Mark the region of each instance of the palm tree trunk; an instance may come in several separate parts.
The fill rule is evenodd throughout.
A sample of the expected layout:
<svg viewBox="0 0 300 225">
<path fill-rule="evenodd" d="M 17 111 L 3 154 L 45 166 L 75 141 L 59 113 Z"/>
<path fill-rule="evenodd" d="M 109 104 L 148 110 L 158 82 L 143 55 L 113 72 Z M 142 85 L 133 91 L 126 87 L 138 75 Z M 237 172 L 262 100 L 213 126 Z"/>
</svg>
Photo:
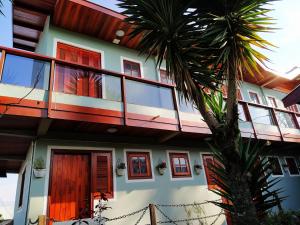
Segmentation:
<svg viewBox="0 0 300 225">
<path fill-rule="evenodd" d="M 226 126 L 222 129 L 220 129 L 216 132 L 215 141 L 218 146 L 225 157 L 226 161 L 224 166 L 227 171 L 232 197 L 233 195 L 232 203 L 234 207 L 234 212 L 232 216 L 233 225 L 258 225 L 259 223 L 254 202 L 252 197 L 247 178 L 247 174 L 243 174 L 241 161 L 239 153 L 239 143 L 240 133 L 238 121 L 238 115 L 237 86 L 239 67 L 237 57 L 233 56 L 229 59 L 230 65 L 227 66 L 228 70 L 228 90 L 227 109 Z"/>
</svg>

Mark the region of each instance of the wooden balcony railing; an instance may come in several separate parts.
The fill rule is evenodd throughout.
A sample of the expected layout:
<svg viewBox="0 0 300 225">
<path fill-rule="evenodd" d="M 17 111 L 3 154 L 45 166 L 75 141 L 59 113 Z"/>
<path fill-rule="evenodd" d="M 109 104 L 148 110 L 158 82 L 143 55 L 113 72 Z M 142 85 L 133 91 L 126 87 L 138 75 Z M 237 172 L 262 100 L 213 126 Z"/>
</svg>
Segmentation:
<svg viewBox="0 0 300 225">
<path fill-rule="evenodd" d="M 171 84 L 162 83 L 146 79 L 128 76 L 124 74 L 102 69 L 98 69 L 37 54 L 4 47 L 0 47 L 1 52 L 0 65 L 0 85 L 9 85 L 0 87 L 0 114 L 6 114 L 56 118 L 56 119 L 75 120 L 132 126 L 195 133 L 211 133 L 199 113 L 185 111 L 179 101 L 175 86 Z M 300 142 L 300 130 L 299 123 L 300 113 L 294 112 L 284 109 L 273 108 L 269 106 L 240 101 L 240 118 L 245 127 L 241 129 L 245 137 L 283 141 L 291 141 Z M 16 89 L 14 93 L 3 90 L 4 88 L 20 87 L 24 89 Z"/>
</svg>

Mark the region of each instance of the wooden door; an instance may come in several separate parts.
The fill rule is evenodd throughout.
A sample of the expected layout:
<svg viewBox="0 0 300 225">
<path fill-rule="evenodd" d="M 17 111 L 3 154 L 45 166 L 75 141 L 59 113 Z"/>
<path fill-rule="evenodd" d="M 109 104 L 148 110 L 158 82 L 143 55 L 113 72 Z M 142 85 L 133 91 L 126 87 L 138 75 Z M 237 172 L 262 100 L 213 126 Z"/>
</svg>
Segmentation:
<svg viewBox="0 0 300 225">
<path fill-rule="evenodd" d="M 52 161 L 52 167 L 50 188 L 49 195 L 49 217 L 56 220 L 62 221 L 69 220 L 73 218 L 86 217 L 90 217 L 89 213 L 90 207 L 90 156 L 81 154 L 53 154 Z M 84 209 L 87 209 L 85 214 Z"/>
<path fill-rule="evenodd" d="M 55 90 L 69 94 L 72 94 L 82 96 L 88 96 L 98 98 L 102 98 L 102 75 L 91 71 L 61 66 L 58 66 L 56 72 L 55 86 Z M 57 45 L 57 53 L 56 57 L 59 59 L 78 64 L 94 68 L 101 69 L 101 56 L 99 53 L 64 44 L 59 42 Z"/>
</svg>

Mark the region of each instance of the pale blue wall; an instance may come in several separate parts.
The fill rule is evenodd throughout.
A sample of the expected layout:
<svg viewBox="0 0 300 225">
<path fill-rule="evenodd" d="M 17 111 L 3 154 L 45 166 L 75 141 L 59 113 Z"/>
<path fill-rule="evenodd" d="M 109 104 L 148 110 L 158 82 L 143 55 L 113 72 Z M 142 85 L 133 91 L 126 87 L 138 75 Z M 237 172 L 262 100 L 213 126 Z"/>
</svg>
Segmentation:
<svg viewBox="0 0 300 225">
<path fill-rule="evenodd" d="M 182 149 L 166 146 L 146 146 L 111 144 L 106 144 L 74 141 L 44 140 L 40 140 L 37 144 L 34 156 L 36 158 L 43 157 L 48 162 L 47 169 L 49 174 L 50 168 L 49 158 L 50 156 L 50 146 L 55 149 L 74 148 L 78 150 L 83 150 L 87 148 L 103 148 L 103 150 L 110 148 L 115 148 L 114 165 L 119 161 L 124 162 L 124 150 L 151 150 L 152 154 L 152 165 L 153 169 L 161 160 L 166 160 L 168 164 L 168 168 L 162 177 L 154 168 L 154 181 L 148 181 L 129 183 L 125 176 L 117 177 L 114 170 L 116 185 L 115 193 L 116 195 L 115 199 L 110 201 L 109 204 L 113 209 L 108 211 L 105 215 L 110 218 L 142 208 L 150 203 L 171 204 L 202 202 L 209 200 L 215 200 L 219 198 L 207 189 L 206 180 L 203 169 L 200 175 L 194 174 L 193 166 L 196 162 L 202 164 L 200 153 L 209 150 L 205 148 L 197 149 L 186 148 Z M 174 150 L 189 151 L 191 168 L 194 177 L 191 180 L 179 179 L 175 181 L 171 181 L 169 168 L 170 167 L 167 155 L 167 150 Z M 37 216 L 46 213 L 45 209 L 47 196 L 48 180 L 49 175 L 41 179 L 33 178 L 31 183 L 29 209 L 28 214 L 28 218 L 35 220 Z M 184 208 L 165 208 L 165 212 L 172 217 L 183 218 L 187 216 Z M 209 204 L 204 207 L 206 215 L 216 214 L 220 211 L 216 206 Z M 113 224 L 133 224 L 137 218 L 133 217 L 126 223 L 122 220 Z M 225 224 L 223 216 L 215 225 Z M 143 224 L 148 223 L 149 216 L 146 216 Z"/>
</svg>

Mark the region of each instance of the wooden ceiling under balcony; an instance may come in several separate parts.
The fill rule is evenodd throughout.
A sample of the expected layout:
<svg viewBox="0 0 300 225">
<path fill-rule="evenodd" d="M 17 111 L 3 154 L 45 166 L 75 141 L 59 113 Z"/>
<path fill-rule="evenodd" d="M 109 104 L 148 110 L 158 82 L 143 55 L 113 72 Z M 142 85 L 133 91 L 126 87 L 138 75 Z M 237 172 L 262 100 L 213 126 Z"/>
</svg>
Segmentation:
<svg viewBox="0 0 300 225">
<path fill-rule="evenodd" d="M 31 51 L 35 51 L 41 32 L 42 32 L 48 15 L 52 14 L 56 1 L 57 0 L 14 0 L 13 11 L 13 47 Z"/>
</svg>

